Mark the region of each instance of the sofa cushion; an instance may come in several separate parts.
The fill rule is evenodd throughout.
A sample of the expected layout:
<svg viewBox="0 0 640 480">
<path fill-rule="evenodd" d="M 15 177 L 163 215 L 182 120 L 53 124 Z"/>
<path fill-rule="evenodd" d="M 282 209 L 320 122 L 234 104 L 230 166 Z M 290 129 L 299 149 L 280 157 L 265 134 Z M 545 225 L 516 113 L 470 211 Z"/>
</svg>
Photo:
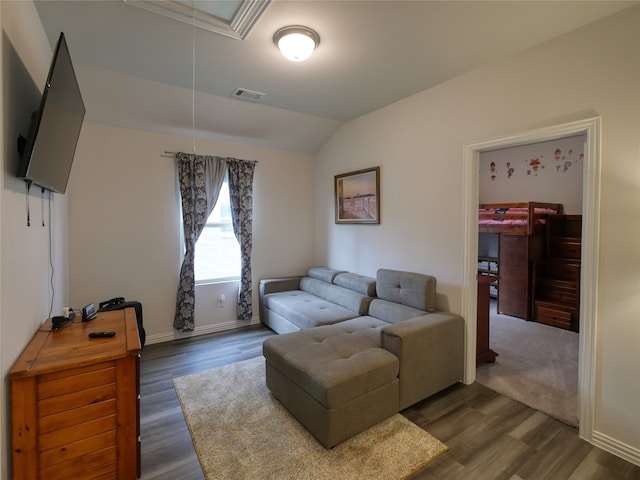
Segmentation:
<svg viewBox="0 0 640 480">
<path fill-rule="evenodd" d="M 361 317 L 336 324 L 268 338 L 263 344 L 263 352 L 266 360 L 317 401 L 328 409 L 334 408 L 397 380 L 399 368 L 399 361 L 397 357 L 380 347 L 381 337 L 380 331 L 387 323 L 370 317 Z"/>
<path fill-rule="evenodd" d="M 349 272 L 346 272 L 337 274 L 332 282 L 335 284 L 372 297 L 376 295 L 376 281 L 374 278 Z"/>
<path fill-rule="evenodd" d="M 326 267 L 319 266 L 317 267 L 312 267 L 307 270 L 307 276 L 313 278 L 323 281 L 327 283 L 331 283 L 337 275 L 344 272 L 343 270 L 339 270 L 333 269 Z"/>
<path fill-rule="evenodd" d="M 326 299 L 328 289 L 333 285 L 329 283 L 310 277 L 302 277 L 299 282 L 300 290 L 304 291 L 319 298 Z"/>
<path fill-rule="evenodd" d="M 436 278 L 432 276 L 416 273 L 384 269 L 379 269 L 377 273 L 376 290 L 379 298 L 429 312 L 435 311 L 436 305 Z"/>
<path fill-rule="evenodd" d="M 357 317 L 359 313 L 300 290 L 287 291 L 274 293 L 263 296 L 264 307 L 287 319 L 287 320 L 301 329 L 306 329 L 321 325 L 327 325 Z"/>
<path fill-rule="evenodd" d="M 369 315 L 376 318 L 392 324 L 424 315 L 428 312 L 408 306 L 380 299 L 373 299 L 369 306 Z"/>
<path fill-rule="evenodd" d="M 366 314 L 372 297 L 333 284 L 329 284 L 317 279 L 308 277 L 303 277 L 300 281 L 300 289 L 310 294 L 350 310 L 361 315 Z"/>
</svg>

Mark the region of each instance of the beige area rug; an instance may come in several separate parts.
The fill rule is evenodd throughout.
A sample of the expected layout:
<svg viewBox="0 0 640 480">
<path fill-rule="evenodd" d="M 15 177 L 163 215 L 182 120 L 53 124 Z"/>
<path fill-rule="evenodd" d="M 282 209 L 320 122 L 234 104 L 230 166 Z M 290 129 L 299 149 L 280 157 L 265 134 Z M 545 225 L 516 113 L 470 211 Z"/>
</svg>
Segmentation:
<svg viewBox="0 0 640 480">
<path fill-rule="evenodd" d="M 328 450 L 316 441 L 304 428 L 271 394 L 265 385 L 263 356 L 253 359 L 182 377 L 173 380 L 206 479 L 298 480 L 401 479 L 409 477 L 447 449 L 441 442 L 399 414 Z"/>
<path fill-rule="evenodd" d="M 495 302 L 492 302 L 490 325 L 490 347 L 499 354 L 494 364 L 485 363 L 476 370 L 477 382 L 502 394 L 573 426 L 578 426 L 578 349 L 579 337 L 577 333 L 534 322 L 495 313 Z"/>
</svg>

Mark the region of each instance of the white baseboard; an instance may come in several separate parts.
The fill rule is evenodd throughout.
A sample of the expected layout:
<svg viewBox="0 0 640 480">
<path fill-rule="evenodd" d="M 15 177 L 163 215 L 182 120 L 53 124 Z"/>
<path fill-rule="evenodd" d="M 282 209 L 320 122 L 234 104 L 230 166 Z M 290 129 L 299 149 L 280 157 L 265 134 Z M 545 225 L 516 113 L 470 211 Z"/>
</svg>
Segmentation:
<svg viewBox="0 0 640 480">
<path fill-rule="evenodd" d="M 190 331 L 184 332 L 176 330 L 164 333 L 149 335 L 146 338 L 145 345 L 168 342 L 174 340 L 194 337 L 213 333 L 217 333 L 244 327 L 252 325 L 256 325 L 260 323 L 259 318 L 255 317 L 248 321 L 237 320 L 232 322 L 228 322 L 195 327 L 194 331 Z"/>
<path fill-rule="evenodd" d="M 640 449 L 630 446 L 597 431 L 593 431 L 591 439 L 592 444 L 608 452 L 634 464 L 640 466 Z"/>
</svg>

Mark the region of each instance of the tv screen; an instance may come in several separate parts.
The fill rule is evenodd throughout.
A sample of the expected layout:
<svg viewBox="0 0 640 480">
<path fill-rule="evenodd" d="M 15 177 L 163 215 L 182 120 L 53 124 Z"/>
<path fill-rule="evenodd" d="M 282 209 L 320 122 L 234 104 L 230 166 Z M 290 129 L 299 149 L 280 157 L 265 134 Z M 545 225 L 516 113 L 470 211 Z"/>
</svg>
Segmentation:
<svg viewBox="0 0 640 480">
<path fill-rule="evenodd" d="M 59 193 L 65 193 L 85 112 L 85 108 L 64 35 L 61 32 L 54 54 L 38 112 L 33 112 L 30 130 L 21 152 L 21 160 L 18 177 L 52 191 Z"/>
</svg>

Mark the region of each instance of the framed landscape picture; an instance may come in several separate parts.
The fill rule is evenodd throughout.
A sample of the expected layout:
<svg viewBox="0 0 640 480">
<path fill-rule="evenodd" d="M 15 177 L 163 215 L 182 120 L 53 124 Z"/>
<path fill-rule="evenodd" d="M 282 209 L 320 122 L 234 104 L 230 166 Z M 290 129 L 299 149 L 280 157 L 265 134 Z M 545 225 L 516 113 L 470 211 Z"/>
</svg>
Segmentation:
<svg viewBox="0 0 640 480">
<path fill-rule="evenodd" d="M 335 176 L 335 224 L 341 224 L 380 224 L 380 167 L 368 168 Z"/>
</svg>

